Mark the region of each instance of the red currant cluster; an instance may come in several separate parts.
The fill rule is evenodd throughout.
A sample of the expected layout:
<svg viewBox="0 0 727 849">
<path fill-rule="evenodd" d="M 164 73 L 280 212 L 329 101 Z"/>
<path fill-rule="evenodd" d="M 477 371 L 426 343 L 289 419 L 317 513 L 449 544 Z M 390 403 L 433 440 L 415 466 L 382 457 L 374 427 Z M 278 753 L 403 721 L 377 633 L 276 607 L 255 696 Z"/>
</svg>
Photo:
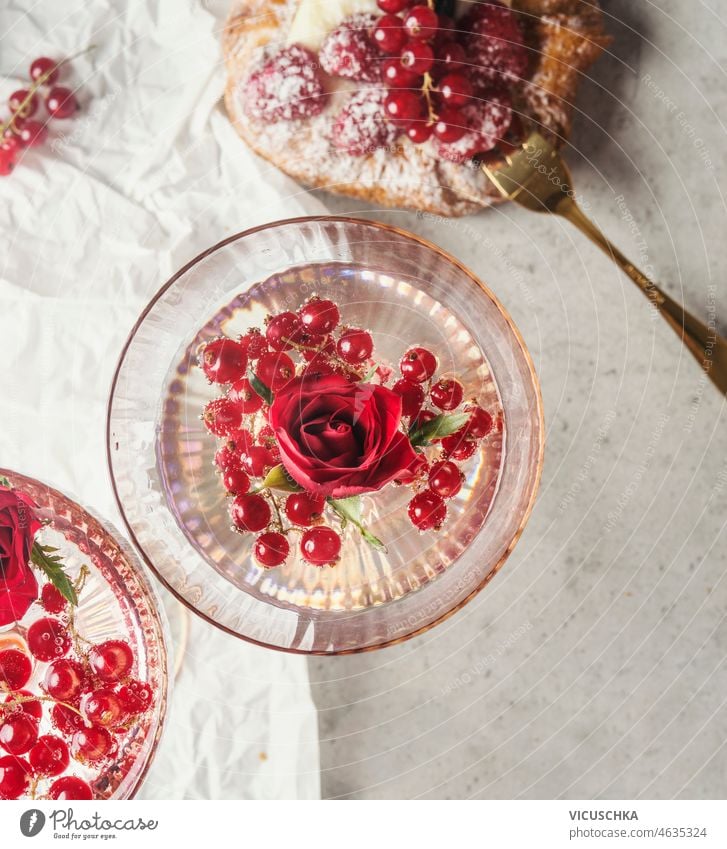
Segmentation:
<svg viewBox="0 0 727 849">
<path fill-rule="evenodd" d="M 93 799 L 93 792 L 89 783 L 76 776 L 64 775 L 72 759 L 87 767 L 100 767 L 117 753 L 119 736 L 127 732 L 130 725 L 152 706 L 153 696 L 150 685 L 132 677 L 135 658 L 131 646 L 124 640 L 112 639 L 96 645 L 89 644 L 75 632 L 72 614 L 57 618 L 65 612 L 68 603 L 55 586 L 45 584 L 39 601 L 48 614 L 32 623 L 27 632 L 27 653 L 18 648 L 0 650 L 0 690 L 8 691 L 4 703 L 0 704 L 0 748 L 8 754 L 0 758 L 0 799 L 15 799 L 26 793 L 36 798 L 40 781 L 51 781 L 44 796 L 56 800 Z M 30 679 L 38 662 L 46 665 L 38 694 L 23 689 Z M 44 718 L 44 708 L 48 708 L 50 722 L 57 733 L 40 734 L 40 725 Z"/>
<path fill-rule="evenodd" d="M 73 91 L 67 87 L 55 85 L 59 77 L 61 69 L 69 60 L 58 62 L 46 57 L 39 57 L 30 64 L 30 85 L 26 88 L 17 90 L 11 94 L 8 103 L 11 115 L 0 126 L 0 177 L 10 174 L 23 148 L 40 146 L 46 139 L 48 122 L 51 118 L 62 119 L 69 118 L 77 111 L 78 105 Z M 36 118 L 42 98 L 47 115 L 45 122 Z"/>
<path fill-rule="evenodd" d="M 351 383 L 375 379 L 384 387 L 392 377 L 393 370 L 373 361 L 374 342 L 370 331 L 340 325 L 340 311 L 333 301 L 312 297 L 296 313 L 287 311 L 267 318 L 264 333 L 254 328 L 238 339 L 219 337 L 203 345 L 198 353 L 200 366 L 210 382 L 227 387 L 224 394 L 206 404 L 201 418 L 209 432 L 224 441 L 215 454 L 215 463 L 231 501 L 229 509 L 234 530 L 259 534 L 253 548 L 255 560 L 266 569 L 282 565 L 289 556 L 291 531 L 300 531 L 299 551 L 306 562 L 318 566 L 334 564 L 341 551 L 341 535 L 324 521 L 327 506 L 337 513 L 336 501 L 303 490 L 292 481 L 283 467 L 275 433 L 268 422 L 269 405 L 273 396 L 295 377 L 339 375 Z M 402 398 L 402 425 L 419 453 L 419 466 L 413 479 L 405 481 L 418 490 L 408 510 L 412 521 L 421 531 L 440 527 L 446 516 L 445 500 L 458 494 L 463 477 L 456 463 L 472 456 L 479 440 L 490 432 L 493 422 L 489 413 L 475 404 L 467 404 L 458 415 L 446 415 L 462 407 L 465 389 L 457 379 L 434 379 L 439 364 L 435 355 L 423 347 L 409 349 L 398 364 L 401 375 L 388 389 Z M 437 461 L 430 466 L 424 450 L 428 446 L 437 446 Z M 274 490 L 288 491 L 285 497 Z"/>
</svg>

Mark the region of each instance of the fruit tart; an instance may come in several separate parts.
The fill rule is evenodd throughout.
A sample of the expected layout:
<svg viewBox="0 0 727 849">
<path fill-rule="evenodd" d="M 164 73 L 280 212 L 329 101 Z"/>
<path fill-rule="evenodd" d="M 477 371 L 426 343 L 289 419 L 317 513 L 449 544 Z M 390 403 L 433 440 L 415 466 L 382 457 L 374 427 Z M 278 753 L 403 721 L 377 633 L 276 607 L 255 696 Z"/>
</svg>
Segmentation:
<svg viewBox="0 0 727 849">
<path fill-rule="evenodd" d="M 465 215 L 500 199 L 478 166 L 484 159 L 493 164 L 521 141 L 531 125 L 562 142 L 570 133 L 577 83 L 608 43 L 598 3 L 587 0 L 520 0 L 459 3 L 436 0 L 236 0 L 225 29 L 223 46 L 228 72 L 225 103 L 236 130 L 253 150 L 302 183 L 386 206 L 410 208 L 447 216 Z"/>
</svg>

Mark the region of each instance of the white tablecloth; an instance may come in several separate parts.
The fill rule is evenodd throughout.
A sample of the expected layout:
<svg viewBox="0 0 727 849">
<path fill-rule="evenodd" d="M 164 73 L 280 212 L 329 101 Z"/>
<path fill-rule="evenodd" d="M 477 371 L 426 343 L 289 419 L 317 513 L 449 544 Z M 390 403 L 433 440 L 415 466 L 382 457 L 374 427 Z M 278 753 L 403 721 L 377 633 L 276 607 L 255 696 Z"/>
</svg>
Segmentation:
<svg viewBox="0 0 727 849">
<path fill-rule="evenodd" d="M 83 111 L 74 119 L 57 122 L 45 147 L 29 153 L 10 178 L 0 179 L 0 339 L 2 345 L 0 463 L 66 489 L 120 527 L 107 479 L 104 445 L 104 414 L 109 382 L 122 344 L 140 310 L 169 275 L 204 248 L 239 230 L 277 218 L 320 211 L 320 206 L 294 184 L 248 155 L 226 120 L 219 102 L 223 83 L 218 33 L 225 10 L 189 0 L 71 0 L 30 3 L 8 0 L 0 11 L 0 101 L 27 79 L 28 64 L 39 54 L 61 59 L 93 43 L 95 51 L 74 61 L 62 81 L 77 90 Z M 142 795 L 148 798 L 312 798 L 319 794 L 317 728 L 304 659 L 253 648 L 193 618 L 189 649 L 175 690 L 164 739 Z"/>
</svg>

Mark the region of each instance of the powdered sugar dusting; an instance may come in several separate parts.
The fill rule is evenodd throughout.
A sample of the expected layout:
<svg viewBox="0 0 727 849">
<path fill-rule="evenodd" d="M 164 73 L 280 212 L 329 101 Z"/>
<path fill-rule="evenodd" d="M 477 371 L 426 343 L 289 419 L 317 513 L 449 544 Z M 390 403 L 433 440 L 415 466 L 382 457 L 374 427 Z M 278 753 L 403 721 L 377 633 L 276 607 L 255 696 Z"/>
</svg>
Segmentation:
<svg viewBox="0 0 727 849">
<path fill-rule="evenodd" d="M 399 132 L 386 118 L 383 107 L 383 103 L 386 96 L 386 89 L 382 87 L 367 87 L 353 94 L 335 118 L 330 133 L 330 140 L 333 146 L 354 156 L 360 156 L 374 152 L 374 148 L 393 145 Z"/>
<path fill-rule="evenodd" d="M 250 117 L 272 121 L 291 121 L 314 116 L 322 111 L 326 103 L 326 95 L 322 77 L 315 54 L 304 48 L 295 45 L 283 49 L 265 61 L 251 73 L 244 87 L 244 110 Z"/>
<path fill-rule="evenodd" d="M 329 74 L 359 81 L 378 82 L 381 77 L 381 56 L 371 42 L 369 34 L 376 20 L 376 15 L 361 13 L 348 18 L 328 34 L 319 52 L 319 58 L 322 68 Z"/>
</svg>

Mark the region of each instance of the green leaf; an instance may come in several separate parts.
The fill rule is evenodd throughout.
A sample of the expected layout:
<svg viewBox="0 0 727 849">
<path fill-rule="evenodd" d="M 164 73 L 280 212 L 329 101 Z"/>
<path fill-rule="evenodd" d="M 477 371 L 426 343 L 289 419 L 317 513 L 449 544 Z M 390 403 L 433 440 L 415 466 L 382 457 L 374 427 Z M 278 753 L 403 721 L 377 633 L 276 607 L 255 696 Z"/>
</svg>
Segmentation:
<svg viewBox="0 0 727 849">
<path fill-rule="evenodd" d="M 4 486 L 11 489 L 11 485 L 9 479 L 8 478 L 4 476 L 0 476 L 0 485 Z"/>
<path fill-rule="evenodd" d="M 72 605 L 78 605 L 78 599 L 76 591 L 71 581 L 64 572 L 61 558 L 52 552 L 57 550 L 35 542 L 31 550 L 31 561 L 42 570 L 51 582 Z"/>
<path fill-rule="evenodd" d="M 291 492 L 296 492 L 302 489 L 292 478 L 284 466 L 280 464 L 269 471 L 262 483 L 261 488 L 266 488 Z"/>
<path fill-rule="evenodd" d="M 361 382 L 369 382 L 376 374 L 378 370 L 379 366 L 375 363 L 371 368 L 361 380 Z"/>
<path fill-rule="evenodd" d="M 271 389 L 264 384 L 252 371 L 249 376 L 250 383 L 255 392 L 269 405 L 273 402 L 273 395 Z"/>
<path fill-rule="evenodd" d="M 470 413 L 451 414 L 441 414 L 418 427 L 414 423 L 414 428 L 410 431 L 409 436 L 412 446 L 422 446 L 427 445 L 435 439 L 446 437 L 460 430 L 470 419 Z"/>
<path fill-rule="evenodd" d="M 342 527 L 346 527 L 349 522 L 357 527 L 365 541 L 377 550 L 386 552 L 386 547 L 382 541 L 371 533 L 367 529 L 363 524 L 361 518 L 362 508 L 361 499 L 358 495 L 343 499 L 339 499 L 327 498 L 328 503 L 341 519 Z"/>
</svg>

